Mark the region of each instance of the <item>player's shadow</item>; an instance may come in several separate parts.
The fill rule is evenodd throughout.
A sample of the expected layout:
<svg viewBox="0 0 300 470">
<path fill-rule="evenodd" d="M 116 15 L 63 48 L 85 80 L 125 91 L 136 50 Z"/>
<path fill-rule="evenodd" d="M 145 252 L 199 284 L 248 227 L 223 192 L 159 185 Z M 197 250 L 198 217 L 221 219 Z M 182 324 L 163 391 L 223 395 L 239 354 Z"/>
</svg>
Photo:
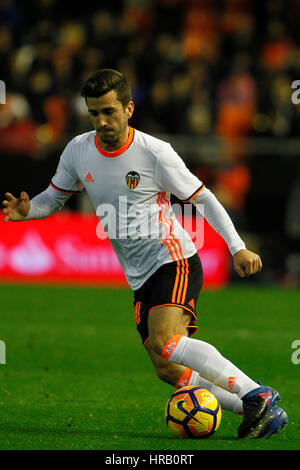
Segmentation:
<svg viewBox="0 0 300 470">
<path fill-rule="evenodd" d="M 22 434 L 27 435 L 35 435 L 70 436 L 74 435 L 84 437 L 90 437 L 94 438 L 99 436 L 99 442 L 101 442 L 103 435 L 103 430 L 92 429 L 90 430 L 84 430 L 70 427 L 66 429 L 46 427 L 33 427 L 29 426 L 23 427 L 19 425 L 9 424 L 11 425 L 0 425 L 0 434 L 6 435 L 10 433 Z M 105 433 L 107 437 L 111 435 L 113 441 L 117 441 L 116 435 L 123 439 L 124 438 L 132 438 L 136 439 L 138 438 L 150 440 L 153 439 L 157 439 L 169 441 L 178 441 L 178 438 L 166 433 L 134 432 L 130 432 L 129 430 L 123 431 L 118 430 L 118 432 Z M 237 437 L 233 436 L 218 436 L 215 438 L 211 436 L 210 440 L 214 439 L 218 440 L 227 441 L 237 440 Z M 191 439 L 190 442 L 196 442 L 198 439 Z M 204 437 L 203 441 L 208 440 Z M 187 439 L 182 441 L 188 441 Z"/>
<path fill-rule="evenodd" d="M 76 450 L 77 446 L 69 445 L 69 440 L 72 436 L 93 442 L 100 442 L 98 447 L 96 443 L 92 448 L 82 443 L 78 450 L 90 449 L 91 450 L 122 450 L 122 445 L 118 446 L 118 441 L 123 443 L 127 440 L 133 440 L 137 443 L 139 440 L 148 442 L 151 450 L 151 443 L 155 441 L 155 450 L 158 439 L 161 444 L 174 442 L 175 446 L 170 447 L 171 449 L 178 448 L 179 442 L 182 442 L 181 450 L 186 450 L 189 444 L 195 447 L 199 441 L 199 445 L 209 439 L 179 439 L 168 433 L 138 432 L 122 431 L 106 433 L 106 437 L 111 443 L 111 445 L 103 447 L 103 430 L 97 429 L 84 430 L 70 427 L 65 429 L 49 427 L 25 427 L 12 424 L 10 425 L 0 425 L 0 435 L 15 434 L 20 442 L 20 435 L 28 437 L 31 435 L 33 438 L 39 436 L 45 443 L 51 439 L 55 439 L 55 444 L 52 448 L 64 450 Z M 210 448 L 212 448 L 212 441 L 216 441 L 216 448 L 218 441 L 227 441 L 230 449 L 229 441 L 236 441 L 238 437 L 232 436 L 220 436 L 210 437 Z M 33 450 L 42 450 L 49 449 L 49 441 L 47 446 L 43 446 L 43 441 L 39 445 L 30 447 Z M 16 445 L 13 450 L 20 450 L 26 448 L 23 444 L 20 448 Z M 168 450 L 169 444 L 168 444 L 164 450 Z"/>
<path fill-rule="evenodd" d="M 153 439 L 153 438 L 173 441 L 177 441 L 178 443 L 178 438 L 174 436 L 173 437 L 170 433 L 166 434 L 158 433 L 156 434 L 143 432 L 143 433 L 136 432 L 132 433 L 129 431 L 125 432 L 127 433 L 123 433 L 124 436 L 131 436 L 137 438 L 137 437 L 147 439 Z M 183 439 L 180 441 L 185 442 L 193 442 L 211 440 L 234 441 L 238 440 L 237 436 L 220 436 L 218 433 L 218 436 L 208 436 L 206 439 L 205 437 L 200 439 Z M 122 433 L 119 432 L 117 433 L 121 435 Z"/>
</svg>

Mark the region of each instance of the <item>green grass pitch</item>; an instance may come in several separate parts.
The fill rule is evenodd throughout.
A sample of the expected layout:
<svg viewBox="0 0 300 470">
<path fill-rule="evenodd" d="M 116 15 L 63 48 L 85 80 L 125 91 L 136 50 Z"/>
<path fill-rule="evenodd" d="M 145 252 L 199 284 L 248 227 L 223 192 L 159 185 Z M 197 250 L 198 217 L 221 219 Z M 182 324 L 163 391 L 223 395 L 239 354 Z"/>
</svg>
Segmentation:
<svg viewBox="0 0 300 470">
<path fill-rule="evenodd" d="M 186 440 L 173 438 L 164 421 L 165 403 L 174 389 L 158 379 L 136 332 L 132 303 L 132 293 L 127 289 L 0 284 L 0 339 L 6 344 L 6 364 L 0 365 L 0 449 L 33 449 L 52 450 L 57 449 L 154 450 L 227 450 L 234 449 L 281 450 L 300 449 L 300 365 L 292 362 L 292 342 L 300 337 L 300 290 L 258 287 L 245 281 L 245 286 L 232 286 L 222 290 L 202 292 L 198 304 L 198 331 L 195 337 L 212 343 L 224 355 L 253 378 L 278 389 L 281 394 L 281 404 L 289 415 L 290 422 L 285 430 L 269 439 L 249 440 L 237 440 L 236 433 L 241 418 L 227 411 L 223 412 L 220 429 L 207 440 Z"/>
</svg>

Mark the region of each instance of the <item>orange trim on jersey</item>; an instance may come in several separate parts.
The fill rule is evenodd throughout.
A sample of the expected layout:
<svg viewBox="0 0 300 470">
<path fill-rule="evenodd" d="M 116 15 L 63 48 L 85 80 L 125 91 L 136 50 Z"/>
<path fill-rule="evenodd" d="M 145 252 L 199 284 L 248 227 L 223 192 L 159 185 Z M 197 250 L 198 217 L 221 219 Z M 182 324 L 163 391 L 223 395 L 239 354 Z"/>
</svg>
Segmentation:
<svg viewBox="0 0 300 470">
<path fill-rule="evenodd" d="M 172 239 L 168 238 L 164 239 L 162 239 L 162 243 L 164 243 L 168 248 L 168 249 L 173 261 L 177 261 L 178 257 L 179 258 L 177 251 L 176 246 Z M 165 217 L 163 217 L 163 210 L 164 208 L 161 202 L 161 193 L 158 194 L 157 203 L 160 208 L 159 216 L 158 220 L 161 225 L 165 228 L 166 232 L 166 233 L 170 232 L 170 225 L 167 224 L 166 221 Z"/>
<path fill-rule="evenodd" d="M 168 219 L 167 219 L 170 223 L 171 231 L 170 231 L 172 236 L 176 242 L 177 245 L 179 249 L 180 255 L 179 259 L 180 258 L 184 258 L 183 251 L 182 253 L 182 248 L 179 240 L 176 238 L 175 237 L 173 233 L 173 229 L 174 223 L 172 219 L 170 218 Z M 162 199 L 165 204 L 167 209 L 170 204 L 170 201 L 166 198 L 166 194 L 164 191 L 162 194 Z"/>
<path fill-rule="evenodd" d="M 165 345 L 161 354 L 161 356 L 167 360 L 168 360 L 173 352 L 177 346 L 183 335 L 179 334 L 175 334 L 177 335 L 172 336 Z"/>
<path fill-rule="evenodd" d="M 193 199 L 205 188 L 204 184 L 202 184 L 202 186 L 193 194 L 189 197 L 189 199 L 182 201 L 185 203 L 189 202 Z"/>
<path fill-rule="evenodd" d="M 166 235 L 164 239 L 162 239 L 162 243 L 166 244 L 168 248 L 173 261 L 176 261 L 184 258 L 181 245 L 179 241 L 175 236 L 173 232 L 173 228 L 174 224 L 171 218 L 166 217 L 165 213 L 168 208 L 170 201 L 165 197 L 166 193 L 158 193 L 157 202 L 160 208 L 159 217 L 159 223 L 164 227 L 166 231 Z"/>
<path fill-rule="evenodd" d="M 122 154 L 128 149 L 132 142 L 134 137 L 134 130 L 132 127 L 128 126 L 129 131 L 127 140 L 123 146 L 117 150 L 115 151 L 110 152 L 103 149 L 100 145 L 98 141 L 98 136 L 96 133 L 95 140 L 95 144 L 100 154 L 106 157 L 110 158 L 114 158 L 121 155 Z"/>
<path fill-rule="evenodd" d="M 186 368 L 184 372 L 178 380 L 175 385 L 176 388 L 180 388 L 186 386 L 188 386 L 193 372 L 193 370 L 189 368 Z"/>
</svg>

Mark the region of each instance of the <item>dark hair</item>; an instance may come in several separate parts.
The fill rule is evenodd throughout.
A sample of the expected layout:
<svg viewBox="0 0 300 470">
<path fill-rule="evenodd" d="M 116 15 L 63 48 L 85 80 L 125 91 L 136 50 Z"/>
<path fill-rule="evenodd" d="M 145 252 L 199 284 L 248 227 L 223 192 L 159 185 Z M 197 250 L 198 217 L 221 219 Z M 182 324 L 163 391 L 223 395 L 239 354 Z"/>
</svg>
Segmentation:
<svg viewBox="0 0 300 470">
<path fill-rule="evenodd" d="M 116 70 L 112 69 L 99 69 L 90 77 L 86 81 L 83 85 L 81 92 L 81 97 L 82 95 L 85 99 L 88 97 L 99 97 L 103 95 L 112 90 L 116 91 L 118 100 L 121 102 L 124 108 L 132 98 L 132 93 L 130 85 L 125 76 L 121 73 Z"/>
</svg>

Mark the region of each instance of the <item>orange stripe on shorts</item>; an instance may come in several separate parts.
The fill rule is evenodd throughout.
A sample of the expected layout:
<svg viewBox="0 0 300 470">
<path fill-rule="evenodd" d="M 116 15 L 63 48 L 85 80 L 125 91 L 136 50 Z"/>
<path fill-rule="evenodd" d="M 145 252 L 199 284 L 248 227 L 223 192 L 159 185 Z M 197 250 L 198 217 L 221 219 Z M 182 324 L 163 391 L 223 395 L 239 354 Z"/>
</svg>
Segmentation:
<svg viewBox="0 0 300 470">
<path fill-rule="evenodd" d="M 182 304 L 184 304 L 186 299 L 186 294 L 188 285 L 189 269 L 189 264 L 188 259 L 185 259 L 185 275 L 183 291 L 181 301 Z"/>
</svg>

